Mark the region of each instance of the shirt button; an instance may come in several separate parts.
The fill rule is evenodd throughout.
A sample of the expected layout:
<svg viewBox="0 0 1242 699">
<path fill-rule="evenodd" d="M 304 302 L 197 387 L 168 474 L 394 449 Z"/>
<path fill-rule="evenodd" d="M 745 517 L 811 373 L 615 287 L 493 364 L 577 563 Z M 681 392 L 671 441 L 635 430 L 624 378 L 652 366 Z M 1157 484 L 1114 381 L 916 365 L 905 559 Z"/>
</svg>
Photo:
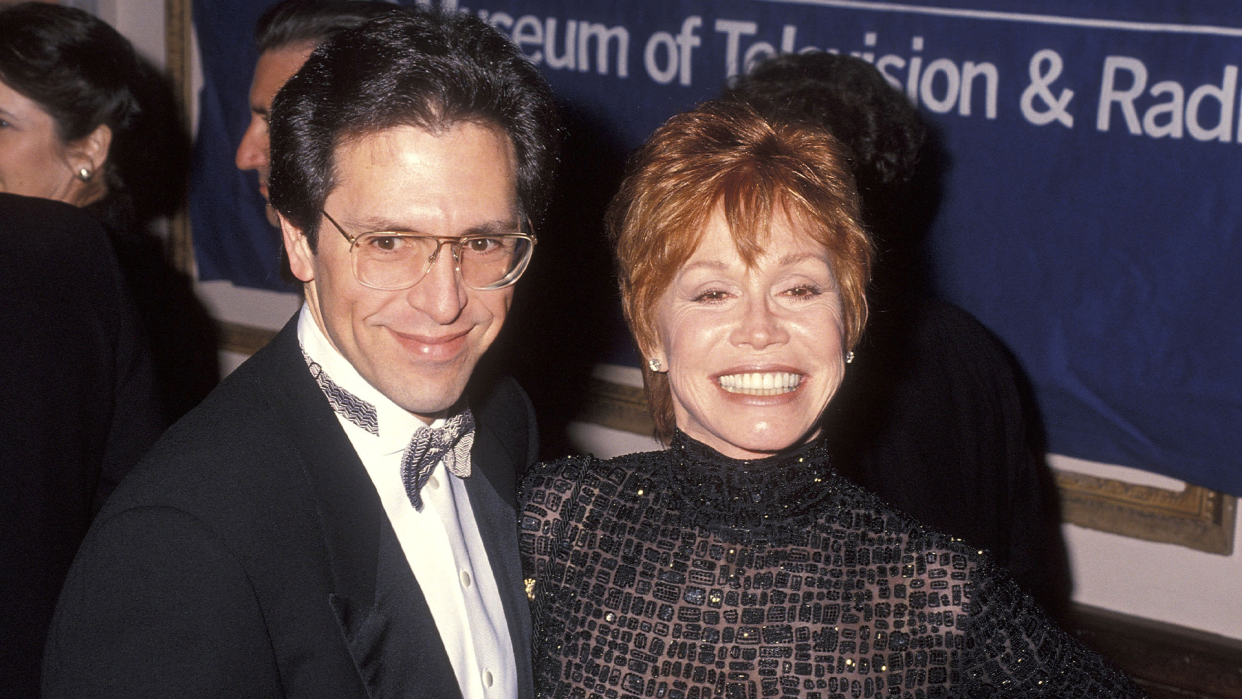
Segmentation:
<svg viewBox="0 0 1242 699">
<path fill-rule="evenodd" d="M 438 490 L 439 486 L 439 482 L 434 475 L 429 477 L 427 484 L 428 487 L 433 490 Z"/>
<path fill-rule="evenodd" d="M 461 578 L 461 582 L 464 587 L 470 587 L 472 583 L 470 574 L 467 570 L 462 570 L 460 576 Z"/>
<path fill-rule="evenodd" d="M 494 680 L 493 675 L 490 670 L 485 669 L 482 676 L 483 684 L 485 688 L 490 688 L 494 685 Z"/>
</svg>

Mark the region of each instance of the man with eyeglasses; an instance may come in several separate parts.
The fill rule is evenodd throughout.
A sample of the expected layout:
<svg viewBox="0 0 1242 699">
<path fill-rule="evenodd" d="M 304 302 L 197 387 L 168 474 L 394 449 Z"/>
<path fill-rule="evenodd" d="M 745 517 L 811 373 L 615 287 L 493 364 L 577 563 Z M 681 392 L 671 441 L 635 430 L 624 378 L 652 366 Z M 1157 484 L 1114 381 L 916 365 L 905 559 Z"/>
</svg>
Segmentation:
<svg viewBox="0 0 1242 699">
<path fill-rule="evenodd" d="M 273 102 L 271 193 L 294 274 L 302 282 L 306 304 L 270 345 L 233 373 L 199 408 L 173 427 L 104 508 L 80 552 L 60 600 L 45 663 L 45 696 L 531 697 L 528 615 L 518 556 L 513 474 L 537 453 L 533 415 L 527 398 L 510 379 L 466 387 L 477 364 L 500 330 L 536 242 L 531 226 L 545 206 L 554 154 L 555 117 L 549 90 L 535 68 L 503 37 L 469 14 L 422 12 L 391 13 L 339 34 L 315 51 Z"/>
</svg>

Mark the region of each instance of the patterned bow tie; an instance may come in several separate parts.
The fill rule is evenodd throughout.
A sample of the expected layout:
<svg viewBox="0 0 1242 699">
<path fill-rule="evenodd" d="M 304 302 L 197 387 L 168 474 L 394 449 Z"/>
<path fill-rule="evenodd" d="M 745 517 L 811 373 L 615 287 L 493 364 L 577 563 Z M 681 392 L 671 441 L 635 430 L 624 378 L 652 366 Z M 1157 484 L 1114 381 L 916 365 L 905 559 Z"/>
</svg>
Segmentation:
<svg viewBox="0 0 1242 699">
<path fill-rule="evenodd" d="M 471 412 L 468 408 L 446 420 L 442 428 L 421 427 L 416 431 L 402 458 L 402 480 L 411 503 L 417 511 L 422 511 L 423 503 L 420 492 L 428 480 L 436 464 L 442 459 L 449 472 L 464 479 L 471 475 L 470 451 L 473 446 L 475 423 Z"/>
</svg>

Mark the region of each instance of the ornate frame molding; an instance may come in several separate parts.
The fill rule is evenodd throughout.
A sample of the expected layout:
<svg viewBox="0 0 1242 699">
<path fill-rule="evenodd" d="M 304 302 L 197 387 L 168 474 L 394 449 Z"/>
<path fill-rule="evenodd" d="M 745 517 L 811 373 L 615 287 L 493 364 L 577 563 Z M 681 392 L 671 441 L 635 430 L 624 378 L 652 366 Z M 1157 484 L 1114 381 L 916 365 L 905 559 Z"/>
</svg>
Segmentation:
<svg viewBox="0 0 1242 699">
<path fill-rule="evenodd" d="M 193 64 L 192 47 L 192 23 L 191 0 L 165 0 L 164 8 L 165 28 L 165 63 L 167 75 L 172 83 L 187 124 L 191 123 L 190 115 L 194 100 L 192 81 Z M 194 257 L 191 228 L 188 210 L 184 204 L 169 222 L 167 249 L 175 268 L 194 276 Z"/>
<path fill-rule="evenodd" d="M 1061 503 L 1063 521 L 1084 527 L 1150 541 L 1175 544 L 1210 553 L 1228 555 L 1233 553 L 1236 522 L 1237 498 L 1202 487 L 1188 484 L 1181 492 L 1111 480 L 1068 471 L 1053 469 Z"/>
<path fill-rule="evenodd" d="M 611 382 L 596 378 L 590 378 L 587 389 L 588 397 L 579 420 L 650 437 L 654 432 L 654 423 L 648 411 L 643 389 Z"/>
<path fill-rule="evenodd" d="M 225 321 L 217 321 L 217 326 L 220 350 L 234 352 L 251 356 L 271 341 L 278 332 L 272 330 Z"/>
</svg>

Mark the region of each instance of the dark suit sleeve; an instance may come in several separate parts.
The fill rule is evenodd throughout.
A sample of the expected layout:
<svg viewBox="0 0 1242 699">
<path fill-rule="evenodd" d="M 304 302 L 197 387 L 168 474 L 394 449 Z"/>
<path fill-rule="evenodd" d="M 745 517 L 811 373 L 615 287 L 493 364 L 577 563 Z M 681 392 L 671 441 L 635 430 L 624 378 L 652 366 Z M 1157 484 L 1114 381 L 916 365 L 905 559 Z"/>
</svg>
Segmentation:
<svg viewBox="0 0 1242 699">
<path fill-rule="evenodd" d="M 958 406 L 971 402 L 987 409 L 986 414 L 975 413 L 973 421 L 958 433 L 968 433 L 980 448 L 976 469 L 968 474 L 976 481 L 991 484 L 990 506 L 997 514 L 995 544 L 981 536 L 983 546 L 988 547 L 1011 576 L 1055 617 L 1067 613 L 1071 585 L 1067 558 L 1060 529 L 1060 510 L 1052 474 L 1044 463 L 1037 409 L 1017 363 L 1004 344 L 972 316 L 954 306 L 940 316 L 950 330 L 944 334 L 961 342 L 952 351 L 956 356 L 969 357 L 973 392 L 954 398 Z M 977 426 L 977 432 L 969 433 L 969 426 Z"/>
<path fill-rule="evenodd" d="M 533 405 L 525 392 L 515 380 L 509 377 L 505 377 L 476 389 L 470 401 L 477 423 L 494 434 L 507 455 L 513 470 L 498 479 L 489 473 L 489 478 L 510 504 L 515 504 L 513 483 L 537 461 L 539 449 L 537 422 Z"/>
<path fill-rule="evenodd" d="M 943 303 L 926 323 L 935 325 L 935 334 L 921 346 L 933 346 L 940 357 L 954 358 L 943 362 L 945 381 L 955 409 L 953 438 L 969 448 L 964 457 L 941 461 L 942 466 L 962 469 L 959 478 L 976 489 L 968 507 L 958 506 L 956 516 L 962 520 L 960 533 L 968 542 L 987 548 L 1016 581 L 1056 616 L 1064 613 L 1068 607 L 1070 583 L 1068 564 L 1060 529 L 1059 507 L 1054 485 L 1039 446 L 1037 408 L 1023 386 L 1020 367 L 1002 342 L 966 311 Z"/>
<path fill-rule="evenodd" d="M 0 193 L 0 466 L 0 591 L 0 697 L 38 696 L 41 653 L 59 589 L 92 519 L 112 489 L 158 438 L 164 426 L 153 382 L 152 364 L 105 232 L 89 214 L 63 203 Z"/>
<path fill-rule="evenodd" d="M 129 509 L 97 523 L 82 548 L 63 589 L 45 650 L 43 696 L 49 699 L 60 697 L 239 697 L 281 695 L 275 660 L 260 610 L 243 568 L 211 530 L 186 513 L 163 506 Z"/>
<path fill-rule="evenodd" d="M 152 360 L 143 335 L 139 332 L 137 315 L 126 303 L 121 310 L 123 326 L 126 330 L 118 338 L 115 361 L 112 421 L 108 430 L 91 511 L 92 516 L 97 515 L 108 497 L 134 465 L 145 455 L 167 426 L 158 393 Z"/>
</svg>

